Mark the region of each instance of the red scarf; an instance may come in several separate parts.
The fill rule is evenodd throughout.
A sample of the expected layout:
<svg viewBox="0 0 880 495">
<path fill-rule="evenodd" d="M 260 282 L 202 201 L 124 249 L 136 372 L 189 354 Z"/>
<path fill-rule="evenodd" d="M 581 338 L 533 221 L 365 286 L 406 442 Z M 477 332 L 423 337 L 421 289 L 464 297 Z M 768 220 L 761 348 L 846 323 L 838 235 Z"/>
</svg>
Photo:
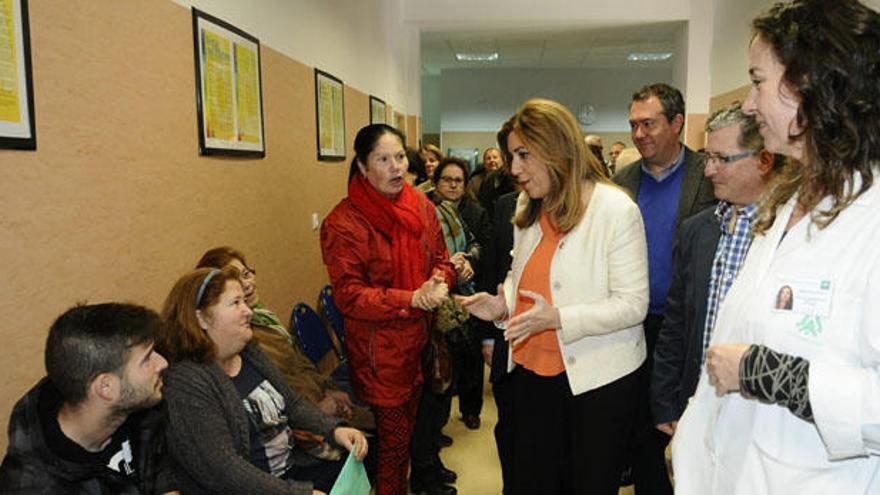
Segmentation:
<svg viewBox="0 0 880 495">
<path fill-rule="evenodd" d="M 420 211 L 418 193 L 409 184 L 405 184 L 403 189 L 396 199 L 392 200 L 382 195 L 371 185 L 361 173 L 356 173 L 354 178 L 349 182 L 348 193 L 349 199 L 357 209 L 365 215 L 372 226 L 391 239 L 392 261 L 395 268 L 393 276 L 393 284 L 395 288 L 413 290 L 419 288 L 426 278 L 425 272 L 426 254 L 419 243 L 425 225 Z"/>
</svg>

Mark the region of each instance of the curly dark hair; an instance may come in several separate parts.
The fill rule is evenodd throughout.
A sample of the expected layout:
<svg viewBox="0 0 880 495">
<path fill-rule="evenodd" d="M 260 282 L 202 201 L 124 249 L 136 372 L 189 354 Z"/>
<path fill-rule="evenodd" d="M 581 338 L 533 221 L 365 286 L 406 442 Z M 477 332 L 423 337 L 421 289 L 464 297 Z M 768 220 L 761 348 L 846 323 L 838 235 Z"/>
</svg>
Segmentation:
<svg viewBox="0 0 880 495">
<path fill-rule="evenodd" d="M 802 132 L 789 138 L 803 140 L 805 157 L 801 166 L 788 167 L 766 204 L 764 218 L 756 230 L 763 231 L 775 220 L 776 207 L 798 192 L 799 205 L 806 211 L 812 211 L 825 196 L 832 196 L 833 202 L 829 209 L 811 212 L 811 221 L 820 228 L 827 226 L 851 203 L 873 184 L 873 168 L 880 158 L 880 30 L 880 15 L 856 0 L 797 0 L 790 3 L 775 4 L 767 13 L 753 20 L 754 38 L 767 43 L 784 68 L 783 83 L 801 98 L 795 121 Z M 852 179 L 857 171 L 861 176 L 861 183 L 856 190 Z"/>
</svg>

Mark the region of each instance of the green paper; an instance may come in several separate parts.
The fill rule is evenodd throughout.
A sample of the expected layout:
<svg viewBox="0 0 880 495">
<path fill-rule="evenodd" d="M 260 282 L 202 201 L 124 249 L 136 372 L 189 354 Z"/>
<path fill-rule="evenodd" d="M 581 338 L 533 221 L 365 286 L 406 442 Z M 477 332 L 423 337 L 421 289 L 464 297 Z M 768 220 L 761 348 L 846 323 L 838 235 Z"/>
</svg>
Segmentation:
<svg viewBox="0 0 880 495">
<path fill-rule="evenodd" d="M 331 490 L 329 495 L 369 495 L 371 486 L 365 469 L 362 461 L 357 460 L 355 456 L 357 449 L 357 443 L 355 443 Z"/>
</svg>

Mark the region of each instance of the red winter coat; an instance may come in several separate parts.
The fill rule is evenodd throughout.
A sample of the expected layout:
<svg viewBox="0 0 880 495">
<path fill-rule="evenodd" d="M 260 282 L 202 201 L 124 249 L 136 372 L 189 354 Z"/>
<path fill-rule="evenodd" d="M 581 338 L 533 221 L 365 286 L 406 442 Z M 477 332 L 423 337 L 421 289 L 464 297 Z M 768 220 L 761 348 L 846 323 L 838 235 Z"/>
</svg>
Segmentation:
<svg viewBox="0 0 880 495">
<path fill-rule="evenodd" d="M 410 398 L 414 388 L 422 383 L 421 356 L 427 341 L 430 315 L 410 307 L 413 290 L 392 289 L 393 269 L 390 239 L 374 228 L 363 214 L 346 198 L 338 204 L 324 221 L 321 230 L 321 242 L 324 262 L 328 270 L 336 304 L 345 317 L 345 338 L 354 388 L 359 398 L 371 404 L 387 407 L 401 405 Z M 436 268 L 443 272 L 450 288 L 455 284 L 454 266 L 449 262 L 445 241 L 432 202 L 418 193 L 420 208 L 425 227 L 420 241 L 427 254 L 423 280 L 427 280 Z"/>
</svg>

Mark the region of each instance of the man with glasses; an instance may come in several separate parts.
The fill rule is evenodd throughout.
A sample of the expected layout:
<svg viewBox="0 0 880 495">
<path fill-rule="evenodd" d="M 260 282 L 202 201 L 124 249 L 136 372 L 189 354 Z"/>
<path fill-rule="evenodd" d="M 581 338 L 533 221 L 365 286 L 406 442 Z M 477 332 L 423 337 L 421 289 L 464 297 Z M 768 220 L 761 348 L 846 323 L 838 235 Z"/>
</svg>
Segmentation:
<svg viewBox="0 0 880 495">
<path fill-rule="evenodd" d="M 637 495 L 672 495 L 672 488 L 665 466 L 664 451 L 670 438 L 654 428 L 649 405 L 649 383 L 654 345 L 663 321 L 667 292 L 672 275 L 672 245 L 677 228 L 685 219 L 715 204 L 711 183 L 703 175 L 704 159 L 680 142 L 685 116 L 684 101 L 680 91 L 666 84 L 659 83 L 646 86 L 633 94 L 629 117 L 632 139 L 642 158 L 631 166 L 621 167 L 613 178 L 614 182 L 626 189 L 637 203 L 644 219 L 648 252 L 649 282 L 649 311 L 644 323 L 648 357 L 639 371 L 640 396 L 631 439 L 632 475 Z"/>
<path fill-rule="evenodd" d="M 707 139 L 705 175 L 713 182 L 715 195 L 720 201 L 716 208 L 703 211 L 683 223 L 673 250 L 673 278 L 668 294 L 665 317 L 654 352 L 654 365 L 651 383 L 651 405 L 656 428 L 670 436 L 674 433 L 679 419 L 696 387 L 719 307 L 732 284 L 744 260 L 752 240 L 752 227 L 758 208 L 756 203 L 767 185 L 781 168 L 783 160 L 766 151 L 754 117 L 743 113 L 738 103 L 719 110 L 712 115 L 706 125 Z"/>
</svg>

